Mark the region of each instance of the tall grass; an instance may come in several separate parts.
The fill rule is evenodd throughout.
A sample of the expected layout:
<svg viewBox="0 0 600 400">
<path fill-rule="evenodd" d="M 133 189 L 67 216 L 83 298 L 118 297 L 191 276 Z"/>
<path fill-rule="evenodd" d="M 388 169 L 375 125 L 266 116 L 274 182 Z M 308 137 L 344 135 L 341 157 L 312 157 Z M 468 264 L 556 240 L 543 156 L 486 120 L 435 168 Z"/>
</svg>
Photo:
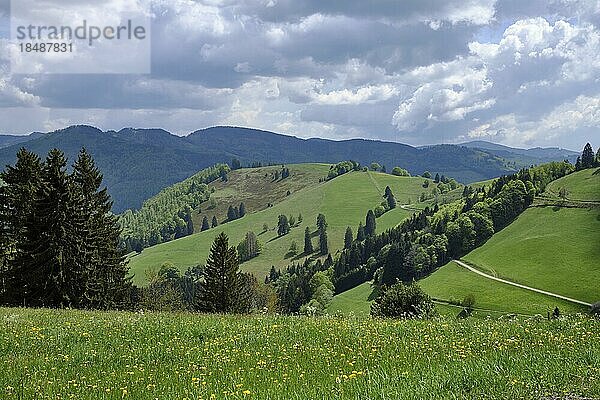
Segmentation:
<svg viewBox="0 0 600 400">
<path fill-rule="evenodd" d="M 600 395 L 600 321 L 582 317 L 573 317 L 558 321 L 534 320 L 483 320 L 389 321 L 366 319 L 338 319 L 267 316 L 263 317 L 211 316 L 160 313 L 151 314 L 13 309 L 0 309 L 0 398 L 13 399 L 175 399 L 246 398 L 269 399 L 384 399 L 541 398 L 547 395 L 579 395 L 591 397 Z"/>
</svg>

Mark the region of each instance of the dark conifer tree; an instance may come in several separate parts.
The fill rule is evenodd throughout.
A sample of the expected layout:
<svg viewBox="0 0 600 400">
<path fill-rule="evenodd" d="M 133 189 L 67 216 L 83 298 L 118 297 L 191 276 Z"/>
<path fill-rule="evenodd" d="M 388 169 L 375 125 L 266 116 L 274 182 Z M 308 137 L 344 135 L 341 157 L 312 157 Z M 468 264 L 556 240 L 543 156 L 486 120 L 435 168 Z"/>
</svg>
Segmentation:
<svg viewBox="0 0 600 400">
<path fill-rule="evenodd" d="M 213 228 L 218 226 L 218 221 L 216 217 L 217 216 L 213 216 L 211 226 Z"/>
<path fill-rule="evenodd" d="M 322 213 L 318 214 L 316 223 L 318 228 L 319 232 L 324 231 L 326 230 L 327 226 L 326 218 Z"/>
<path fill-rule="evenodd" d="M 278 235 L 281 236 L 286 235 L 290 230 L 290 225 L 287 216 L 283 215 L 279 215 L 278 220 Z"/>
<path fill-rule="evenodd" d="M 386 186 L 384 194 L 385 199 L 386 198 L 393 194 L 390 187 L 388 186 Z"/>
<path fill-rule="evenodd" d="M 50 151 L 43 167 L 41 188 L 36 202 L 33 221 L 25 236 L 21 251 L 15 261 L 25 268 L 24 280 L 28 283 L 24 298 L 27 306 L 66 307 L 77 307 L 85 287 L 83 272 L 87 260 L 77 256 L 80 251 L 84 251 L 86 244 L 77 234 L 84 229 L 82 216 L 73 214 L 76 207 L 72 183 L 66 171 L 66 159 L 61 151 L 55 149 Z"/>
<path fill-rule="evenodd" d="M 42 163 L 39 157 L 33 153 L 21 148 L 17 154 L 17 161 L 15 166 L 7 166 L 4 172 L 0 173 L 0 178 L 5 184 L 2 190 L 3 200 L 1 207 L 0 222 L 3 233 L 2 241 L 7 245 L 2 250 L 4 265 L 2 283 L 4 290 L 4 303 L 14 305 L 21 305 L 26 304 L 26 299 L 29 295 L 29 286 L 24 276 L 33 274 L 33 272 L 25 270 L 32 265 L 24 265 L 20 260 L 24 257 L 23 248 L 27 239 L 26 234 L 32 229 L 36 222 L 34 218 L 35 210 L 42 182 Z"/>
<path fill-rule="evenodd" d="M 328 254 L 328 241 L 327 234 L 326 230 L 324 230 L 319 232 L 319 243 L 320 255 L 324 255 Z"/>
<path fill-rule="evenodd" d="M 207 216 L 204 216 L 202 221 L 201 230 L 201 231 L 205 231 L 209 229 L 210 227 L 209 222 Z"/>
<path fill-rule="evenodd" d="M 304 237 L 304 254 L 312 254 L 314 251 L 309 227 L 306 227 Z"/>
<path fill-rule="evenodd" d="M 121 229 L 117 217 L 111 213 L 112 201 L 106 187 L 102 188 L 103 177 L 90 154 L 83 148 L 73 166 L 72 176 L 77 209 L 74 213 L 74 218 L 78 217 L 77 208 L 81 216 L 84 223 L 75 226 L 80 228 L 75 234 L 81 241 L 84 247 L 79 249 L 76 257 L 82 261 L 83 266 L 84 294 L 78 305 L 89 308 L 102 309 L 111 309 L 124 307 L 131 284 L 127 277 L 128 271 L 120 244 Z"/>
<path fill-rule="evenodd" d="M 246 212 L 245 208 L 245 204 L 243 202 L 241 203 L 240 204 L 238 214 L 238 218 L 241 218 L 245 216 Z"/>
<path fill-rule="evenodd" d="M 231 167 L 232 170 L 236 170 L 241 168 L 241 163 L 239 159 L 233 157 Z"/>
<path fill-rule="evenodd" d="M 348 226 L 346 230 L 345 235 L 344 247 L 345 249 L 349 249 L 351 246 L 353 242 L 353 233 L 351 227 Z"/>
<path fill-rule="evenodd" d="M 575 166 L 575 170 L 578 171 L 582 169 L 582 165 L 581 158 L 579 155 L 576 160 Z"/>
<path fill-rule="evenodd" d="M 594 152 L 589 142 L 585 146 L 581 156 L 581 168 L 584 169 L 590 168 L 594 166 Z"/>
<path fill-rule="evenodd" d="M 228 209 L 227 215 L 228 217 L 228 221 L 232 221 L 236 219 L 236 212 L 233 206 L 230 205 Z"/>
<path fill-rule="evenodd" d="M 365 230 L 365 235 L 367 236 L 371 236 L 375 234 L 376 228 L 376 219 L 373 210 L 369 210 L 367 213 L 366 217 Z"/>
<path fill-rule="evenodd" d="M 240 309 L 241 278 L 240 275 L 238 258 L 235 247 L 229 247 L 228 238 L 225 233 L 221 233 L 215 238 L 202 275 L 204 279 L 202 298 L 202 305 L 204 310 L 219 313 L 230 313 Z"/>
<path fill-rule="evenodd" d="M 393 209 L 396 208 L 396 201 L 394 196 L 392 193 L 388 196 L 387 197 L 387 201 L 388 207 L 389 209 Z"/>
<path fill-rule="evenodd" d="M 356 240 L 362 242 L 366 237 L 365 229 L 362 223 L 362 221 L 359 225 L 357 232 L 357 236 Z"/>
</svg>

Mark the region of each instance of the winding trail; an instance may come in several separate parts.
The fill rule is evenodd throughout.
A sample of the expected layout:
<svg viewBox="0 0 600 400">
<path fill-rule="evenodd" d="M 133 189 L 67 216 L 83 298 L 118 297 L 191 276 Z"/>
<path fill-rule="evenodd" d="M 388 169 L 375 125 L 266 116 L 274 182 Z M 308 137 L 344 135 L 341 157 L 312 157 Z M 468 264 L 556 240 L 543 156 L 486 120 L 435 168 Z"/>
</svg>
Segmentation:
<svg viewBox="0 0 600 400">
<path fill-rule="evenodd" d="M 578 300 L 567 297 L 553 293 L 534 288 L 492 276 L 472 267 L 465 263 L 461 261 L 457 260 L 453 260 L 456 264 L 469 270 L 470 271 L 475 273 L 486 278 L 517 287 L 528 290 L 546 295 L 567 301 L 581 305 L 591 307 L 591 304 Z"/>
</svg>

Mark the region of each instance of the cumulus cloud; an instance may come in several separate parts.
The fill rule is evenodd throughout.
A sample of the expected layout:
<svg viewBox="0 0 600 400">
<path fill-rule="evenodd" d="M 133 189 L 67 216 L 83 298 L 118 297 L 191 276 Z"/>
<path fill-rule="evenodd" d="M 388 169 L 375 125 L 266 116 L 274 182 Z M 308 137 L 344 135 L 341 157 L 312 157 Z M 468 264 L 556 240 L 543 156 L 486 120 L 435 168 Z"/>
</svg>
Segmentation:
<svg viewBox="0 0 600 400">
<path fill-rule="evenodd" d="M 586 137 L 598 131 L 597 106 L 600 90 L 600 2 L 593 0 L 415 0 L 349 1 L 289 0 L 156 0 L 152 2 L 152 73 L 148 75 L 12 75 L 7 67 L 8 47 L 0 41 L 0 107 L 12 111 L 0 120 L 0 130 L 20 133 L 73 123 L 94 123 L 104 129 L 118 129 L 124 126 L 160 126 L 181 134 L 214 124 L 245 125 L 305 137 L 316 136 L 336 138 L 364 137 L 420 144 L 461 141 L 476 138 L 523 146 L 548 144 L 579 148 Z M 10 116 L 32 114 L 29 124 Z"/>
</svg>

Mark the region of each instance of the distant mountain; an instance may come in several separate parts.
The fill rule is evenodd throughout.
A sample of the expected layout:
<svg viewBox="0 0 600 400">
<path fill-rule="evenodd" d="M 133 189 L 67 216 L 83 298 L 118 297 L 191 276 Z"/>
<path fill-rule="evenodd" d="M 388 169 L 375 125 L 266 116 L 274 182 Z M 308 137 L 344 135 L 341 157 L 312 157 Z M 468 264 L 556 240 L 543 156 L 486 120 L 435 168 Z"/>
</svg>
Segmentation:
<svg viewBox="0 0 600 400">
<path fill-rule="evenodd" d="M 185 179 L 200 170 L 220 162 L 230 162 L 233 157 L 238 158 L 245 165 L 253 162 L 272 163 L 294 163 L 317 162 L 331 163 L 351 159 L 364 164 L 378 162 L 391 171 L 394 166 L 402 166 L 414 174 L 420 174 L 427 170 L 434 174 L 439 172 L 465 183 L 488 179 L 509 172 L 529 163 L 534 158 L 528 158 L 524 164 L 514 157 L 509 159 L 493 154 L 499 150 L 490 150 L 453 145 L 438 145 L 419 148 L 397 143 L 357 139 L 340 141 L 320 139 L 304 139 L 253 129 L 233 127 L 214 127 L 196 131 L 185 137 L 175 136 L 162 129 L 138 129 L 128 128 L 117 131 L 103 131 L 91 126 L 77 125 L 45 134 L 32 134 L 28 140 L 12 144 L 0 149 L 0 165 L 14 164 L 17 150 L 23 146 L 44 157 L 51 148 L 61 148 L 73 163 L 81 147 L 85 147 L 94 157 L 105 178 L 105 182 L 114 200 L 114 212 L 120 212 L 130 208 L 139 208 L 144 200 L 156 194 L 163 188 Z"/>
<path fill-rule="evenodd" d="M 28 135 L 0 135 L 0 148 L 2 148 L 17 144 L 22 143 L 38 138 L 43 134 L 40 133 L 32 133 Z"/>
<path fill-rule="evenodd" d="M 558 160 L 567 159 L 573 163 L 581 153 L 565 149 L 553 147 L 551 148 L 543 148 L 539 147 L 527 149 L 515 148 L 489 142 L 485 141 L 473 141 L 460 144 L 465 147 L 484 150 L 499 157 L 509 160 L 520 160 L 522 164 L 534 164 Z"/>
</svg>

